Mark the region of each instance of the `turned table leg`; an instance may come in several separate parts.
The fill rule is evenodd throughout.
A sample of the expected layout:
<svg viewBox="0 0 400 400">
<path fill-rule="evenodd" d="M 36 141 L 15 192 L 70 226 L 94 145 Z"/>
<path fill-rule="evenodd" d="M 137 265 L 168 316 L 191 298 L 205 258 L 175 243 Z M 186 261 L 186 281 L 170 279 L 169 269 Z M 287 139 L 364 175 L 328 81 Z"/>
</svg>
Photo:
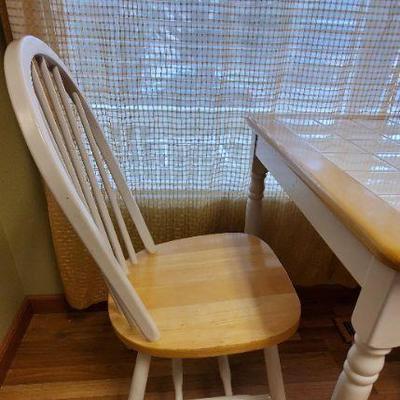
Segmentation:
<svg viewBox="0 0 400 400">
<path fill-rule="evenodd" d="M 260 236 L 262 229 L 262 202 L 265 185 L 264 182 L 268 171 L 256 156 L 254 156 L 252 166 L 251 179 L 246 207 L 245 228 L 245 232 L 253 235 Z"/>
<path fill-rule="evenodd" d="M 352 318 L 352 322 L 356 333 L 353 345 L 349 351 L 331 400 L 367 400 L 370 396 L 373 385 L 377 380 L 385 362 L 385 356 L 395 347 L 399 346 L 400 342 L 399 334 L 400 328 L 400 318 L 398 312 L 400 297 L 400 274 L 393 269 L 387 267 L 378 260 L 373 258 L 363 282 L 361 290 Z"/>
<path fill-rule="evenodd" d="M 371 392 L 373 385 L 377 380 L 385 362 L 385 355 L 389 353 L 391 349 L 375 349 L 361 342 L 356 335 L 354 343 L 349 352 L 344 365 L 343 371 L 340 376 L 331 400 L 367 400 Z"/>
</svg>

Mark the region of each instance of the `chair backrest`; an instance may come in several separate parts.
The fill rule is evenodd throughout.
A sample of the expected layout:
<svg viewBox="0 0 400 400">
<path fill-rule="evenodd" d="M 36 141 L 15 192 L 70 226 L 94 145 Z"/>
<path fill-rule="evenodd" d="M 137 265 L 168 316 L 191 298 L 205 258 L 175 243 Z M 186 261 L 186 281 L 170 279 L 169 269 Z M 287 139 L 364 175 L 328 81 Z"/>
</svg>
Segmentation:
<svg viewBox="0 0 400 400">
<path fill-rule="evenodd" d="M 41 174 L 63 211 L 97 263 L 118 306 L 131 325 L 135 325 L 148 340 L 158 340 L 159 331 L 147 310 L 126 276 L 128 270 L 119 237 L 121 237 L 131 263 L 137 263 L 135 252 L 119 206 L 121 198 L 148 252 L 155 252 L 155 245 L 134 198 L 119 168 L 115 158 L 94 115 L 63 62 L 45 43 L 32 36 L 27 36 L 10 44 L 5 53 L 5 72 L 8 89 L 15 113 L 30 151 Z M 118 238 L 107 204 L 109 204 L 120 233 Z"/>
</svg>

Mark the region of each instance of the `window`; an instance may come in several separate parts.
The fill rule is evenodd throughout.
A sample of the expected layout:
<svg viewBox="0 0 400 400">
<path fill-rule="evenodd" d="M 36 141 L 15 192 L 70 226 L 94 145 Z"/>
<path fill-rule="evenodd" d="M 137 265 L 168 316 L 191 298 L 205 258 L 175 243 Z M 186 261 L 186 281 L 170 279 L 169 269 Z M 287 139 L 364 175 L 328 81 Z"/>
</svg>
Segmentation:
<svg viewBox="0 0 400 400">
<path fill-rule="evenodd" d="M 357 0 L 286 1 L 159 0 L 155 1 L 89 0 L 41 0 L 26 2 L 22 0 L 7 0 L 13 32 L 16 36 L 26 33 L 38 34 L 60 52 L 92 104 L 132 187 L 139 191 L 190 192 L 194 199 L 201 191 L 232 198 L 243 197 L 247 189 L 251 141 L 251 134 L 244 120 L 246 113 L 257 111 L 285 113 L 314 112 L 332 114 L 396 114 L 399 110 L 399 58 L 400 6 L 397 1 Z"/>
</svg>

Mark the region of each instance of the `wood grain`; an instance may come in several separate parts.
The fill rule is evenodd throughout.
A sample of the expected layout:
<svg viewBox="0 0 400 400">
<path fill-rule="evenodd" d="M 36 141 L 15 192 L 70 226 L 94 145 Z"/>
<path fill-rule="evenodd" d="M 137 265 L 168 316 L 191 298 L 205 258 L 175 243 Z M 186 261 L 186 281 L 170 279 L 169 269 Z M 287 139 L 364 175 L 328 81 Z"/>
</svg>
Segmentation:
<svg viewBox="0 0 400 400">
<path fill-rule="evenodd" d="M 29 295 L 25 297 L 6 335 L 0 345 L 0 385 L 2 384 L 8 369 L 14 357 L 21 340 L 24 335 L 32 317 L 35 314 L 64 313 L 75 311 L 67 302 L 63 294 L 55 294 L 53 295 Z M 86 309 L 85 312 L 102 311 L 107 310 L 107 304 L 103 302 L 94 305 Z"/>
<path fill-rule="evenodd" d="M 28 326 L 33 314 L 32 307 L 29 300 L 25 298 L 22 303 L 3 341 L 0 344 L 0 386 L 3 382 L 9 367 L 15 355 L 17 349 Z"/>
<path fill-rule="evenodd" d="M 118 312 L 112 299 L 109 300 L 110 319 L 119 337 L 130 347 L 155 356 L 178 358 L 192 358 L 231 354 L 259 349 L 277 344 L 291 337 L 296 331 L 300 316 L 300 303 L 286 272 L 273 252 L 263 241 L 254 236 L 240 233 L 199 236 L 161 244 L 157 249 L 157 253 L 153 254 L 143 251 L 138 254 L 138 264 L 131 267 L 129 279 L 154 319 L 162 335 L 158 341 L 149 342 L 135 329 L 129 326 L 125 318 Z"/>
<path fill-rule="evenodd" d="M 288 165 L 332 211 L 354 234 L 367 248 L 383 262 L 392 268 L 400 271 L 400 213 L 318 152 L 292 133 L 289 129 L 270 118 L 255 115 L 248 119 L 250 124 L 260 137 L 276 149 L 282 157 L 286 160 Z"/>
<path fill-rule="evenodd" d="M 126 400 L 136 356 L 134 352 L 126 349 L 115 335 L 109 321 L 107 311 L 99 312 L 78 312 L 34 315 L 15 357 L 0 393 L 0 400 L 52 399 L 75 400 Z M 287 400 L 329 400 L 348 348 L 335 328 L 333 318 L 350 316 L 357 294 L 350 290 L 329 288 L 299 290 L 302 302 L 302 320 L 298 334 L 280 346 L 280 350 Z M 224 390 L 219 375 L 217 358 L 184 360 L 184 399 L 224 395 Z M 266 374 L 262 351 L 230 356 L 233 394 L 247 393 L 262 394 L 267 392 Z M 174 400 L 171 360 L 153 358 L 146 394 L 147 400 Z M 371 396 L 371 400 L 398 400 L 400 396 L 400 353 L 397 348 L 388 356 L 385 368 L 377 383 Z"/>
</svg>

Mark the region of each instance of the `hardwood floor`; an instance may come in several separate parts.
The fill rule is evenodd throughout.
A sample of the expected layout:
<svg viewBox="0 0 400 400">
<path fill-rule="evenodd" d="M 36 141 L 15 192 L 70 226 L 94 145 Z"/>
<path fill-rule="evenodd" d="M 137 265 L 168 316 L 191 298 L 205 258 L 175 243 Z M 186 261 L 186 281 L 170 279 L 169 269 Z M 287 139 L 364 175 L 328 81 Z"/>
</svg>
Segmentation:
<svg viewBox="0 0 400 400">
<path fill-rule="evenodd" d="M 114 334 L 105 311 L 68 313 L 38 314 L 34 316 L 0 391 L 0 400 L 39 399 L 43 400 L 76 399 L 98 399 L 105 400 L 126 399 L 134 363 L 135 354 L 124 347 Z M 300 329 L 293 339 L 280 346 L 283 371 L 288 400 L 324 400 L 329 398 L 348 349 L 333 322 L 333 317 L 350 315 L 355 299 L 354 292 L 322 290 L 311 294 L 307 291 L 300 291 L 303 308 L 303 315 Z M 186 399 L 223 395 L 216 359 L 184 360 L 184 395 Z M 234 394 L 245 393 L 257 394 L 267 392 L 265 369 L 261 351 L 230 357 Z M 385 369 L 374 389 L 371 400 L 392 400 L 400 398 L 400 352 L 396 350 L 388 356 Z M 168 400 L 174 397 L 169 360 L 155 358 L 152 363 L 146 399 Z"/>
</svg>

